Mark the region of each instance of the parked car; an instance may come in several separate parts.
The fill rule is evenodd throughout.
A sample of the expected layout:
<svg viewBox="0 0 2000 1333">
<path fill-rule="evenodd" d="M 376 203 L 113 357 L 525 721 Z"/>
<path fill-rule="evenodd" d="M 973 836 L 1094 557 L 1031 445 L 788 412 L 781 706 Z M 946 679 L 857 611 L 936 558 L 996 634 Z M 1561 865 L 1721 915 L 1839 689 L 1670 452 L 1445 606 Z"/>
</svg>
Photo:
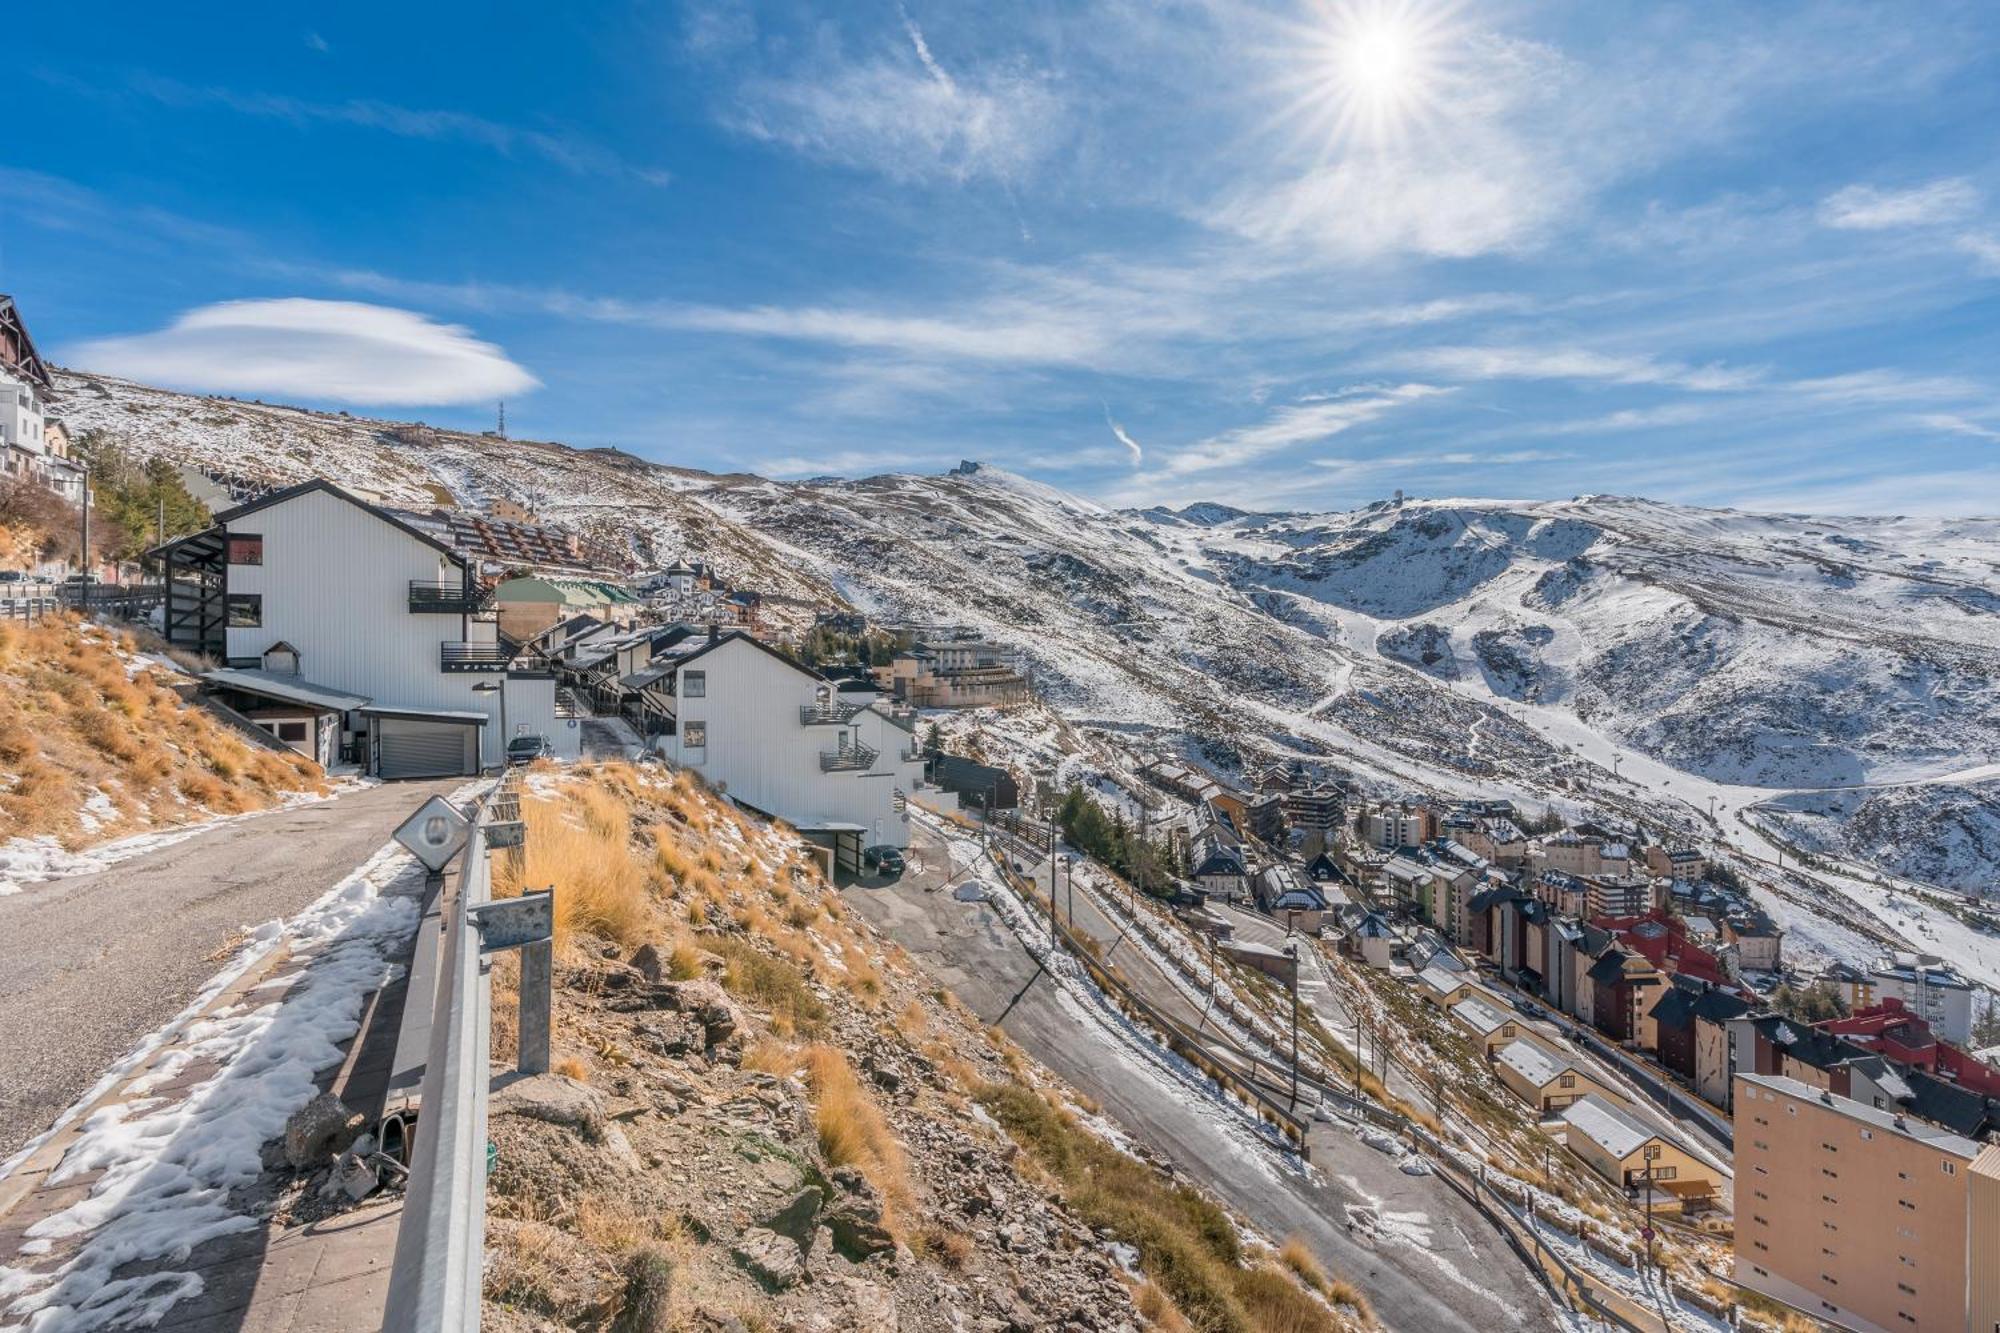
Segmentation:
<svg viewBox="0 0 2000 1333">
<path fill-rule="evenodd" d="M 507 744 L 506 761 L 509 766 L 520 766 L 529 764 L 539 759 L 553 757 L 554 750 L 547 738 L 539 734 L 515 736 Z"/>
<path fill-rule="evenodd" d="M 29 577 L 24 571 L 14 570 L 0 570 L 0 584 L 17 584 L 29 581 Z"/>
<path fill-rule="evenodd" d="M 901 850 L 891 846 L 879 845 L 866 848 L 863 853 L 863 863 L 866 868 L 876 870 L 883 875 L 894 876 L 902 874 L 905 868 L 905 859 Z"/>
</svg>

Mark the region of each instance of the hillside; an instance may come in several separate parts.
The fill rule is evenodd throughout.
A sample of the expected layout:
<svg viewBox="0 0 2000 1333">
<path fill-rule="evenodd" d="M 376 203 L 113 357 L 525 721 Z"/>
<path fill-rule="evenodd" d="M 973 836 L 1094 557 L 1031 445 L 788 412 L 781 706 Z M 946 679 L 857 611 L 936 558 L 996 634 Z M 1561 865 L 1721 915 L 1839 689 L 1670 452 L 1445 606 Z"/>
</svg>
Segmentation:
<svg viewBox="0 0 2000 1333">
<path fill-rule="evenodd" d="M 300 755 L 255 744 L 182 696 L 194 683 L 164 658 L 146 656 L 133 637 L 60 615 L 32 623 L 0 620 L 0 689 L 8 704 L 0 718 L 0 894 L 15 884 L 80 864 L 74 853 L 111 840 L 218 816 L 250 812 L 327 790 L 321 769 Z"/>
<path fill-rule="evenodd" d="M 1081 1097 L 917 973 L 824 883 L 787 830 L 750 819 L 688 777 L 621 765 L 531 774 L 522 804 L 528 852 L 499 890 L 553 883 L 558 891 L 556 1072 L 495 1098 L 485 1323 L 494 1329 L 700 1330 L 750 1327 L 894 1330 L 1197 1329 L 1210 1333 L 1340 1333 L 1369 1325 L 1365 1303 L 1296 1245 L 1280 1253 L 1205 1195 L 1133 1155 Z"/>
<path fill-rule="evenodd" d="M 786 483 L 644 463 L 628 455 L 169 393 L 99 377 L 65 374 L 63 406 L 74 428 L 115 430 L 138 451 L 275 481 L 319 473 L 414 504 L 508 495 L 648 561 L 679 553 L 713 561 L 733 583 L 825 605 L 838 598 L 883 617 L 964 625 L 1025 648 L 1048 697 L 1071 724 L 1112 729 L 1138 750 L 1190 754 L 1226 773 L 1259 752 L 1317 754 L 1351 769 L 1365 790 L 1495 794 L 1642 815 L 1687 829 L 1786 791 L 1943 778 L 2000 750 L 2000 520 L 1860 519 L 1733 513 L 1600 495 L 1556 502 L 1414 500 L 1325 515 L 1261 515 L 1217 505 L 1119 512 L 985 465 L 940 474 Z M 1908 811 L 1865 846 L 1884 866 L 1923 866 L 1939 884 L 1986 888 L 1993 877 L 1972 851 L 2000 835 L 1990 784 L 1953 806 L 1961 854 L 1936 853 L 1921 816 L 1938 792 L 1907 788 Z"/>
</svg>

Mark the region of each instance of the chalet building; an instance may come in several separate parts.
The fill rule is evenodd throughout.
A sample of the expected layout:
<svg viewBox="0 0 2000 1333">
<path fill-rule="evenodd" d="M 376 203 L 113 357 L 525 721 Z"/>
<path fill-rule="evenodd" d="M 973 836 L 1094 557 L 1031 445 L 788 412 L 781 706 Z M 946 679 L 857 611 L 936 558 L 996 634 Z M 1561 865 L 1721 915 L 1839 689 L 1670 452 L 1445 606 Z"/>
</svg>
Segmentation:
<svg viewBox="0 0 2000 1333">
<path fill-rule="evenodd" d="M 963 804 L 988 811 L 1017 809 L 1020 804 L 1018 785 L 1014 775 L 1006 769 L 973 761 L 964 757 L 941 754 L 930 760 L 931 780 L 945 791 L 956 793 Z"/>
<path fill-rule="evenodd" d="M 1733 950 L 1738 972 L 1777 972 L 1782 965 L 1782 930 L 1761 911 L 1745 910 L 1729 913 L 1721 923 L 1722 938 Z"/>
<path fill-rule="evenodd" d="M 1742 1285 L 1805 1311 L 1834 1327 L 1869 1331 L 1917 1329 L 1983 1333 L 2000 1324 L 2000 1148 L 1786 1078 L 1745 1073 L 1738 1078 L 1734 1098 L 1736 1201 L 1734 1280 Z"/>
<path fill-rule="evenodd" d="M 1510 1010 L 1502 1008 L 1499 1001 L 1482 993 L 1464 997 L 1450 1007 L 1450 1015 L 1470 1036 L 1475 1046 L 1486 1059 L 1491 1060 L 1501 1048 L 1523 1038 L 1527 1031 L 1526 1027 Z"/>
<path fill-rule="evenodd" d="M 832 870 L 859 874 L 863 849 L 874 845 L 908 846 L 907 796 L 921 783 L 923 761 L 913 735 L 885 711 L 846 702 L 822 675 L 747 634 L 711 629 L 654 655 L 650 666 L 671 668 L 660 679 L 673 717 L 652 746 L 672 763 L 699 774 L 735 802 L 784 820 L 828 851 Z"/>
<path fill-rule="evenodd" d="M 215 516 L 214 526 L 151 552 L 165 567 L 164 629 L 171 644 L 224 662 L 208 683 L 298 749 L 352 761 L 386 778 L 468 775 L 500 762 L 509 736 L 543 734 L 559 754 L 575 755 L 580 740 L 576 719 L 560 707 L 552 665 L 505 644 L 465 556 L 406 520 L 323 480 L 284 489 Z M 302 734 L 300 710 L 311 710 L 316 721 Z"/>
<path fill-rule="evenodd" d="M 51 373 L 37 351 L 12 297 L 0 293 L 0 479 L 31 481 L 75 503 L 82 495 L 82 468 L 70 459 L 68 432 L 46 415 L 54 395 Z"/>
<path fill-rule="evenodd" d="M 1707 1207 L 1719 1191 L 1721 1178 L 1715 1168 L 1651 1129 L 1609 1098 L 1595 1093 L 1572 1103 L 1564 1112 L 1565 1142 L 1569 1149 L 1606 1182 L 1640 1200 L 1650 1191 L 1652 1212 L 1669 1215 Z"/>
<path fill-rule="evenodd" d="M 1612 1095 L 1605 1086 L 1581 1067 L 1535 1040 L 1520 1039 L 1504 1044 L 1494 1057 L 1494 1073 L 1501 1083 L 1534 1108 L 1538 1116 L 1546 1117 L 1560 1113 L 1583 1098 L 1593 1096 L 1609 1099 Z"/>
<path fill-rule="evenodd" d="M 1707 858 L 1701 851 L 1691 848 L 1672 848 L 1656 843 L 1647 846 L 1644 851 L 1645 870 L 1653 876 L 1692 881 L 1701 879 L 1707 869 Z"/>
<path fill-rule="evenodd" d="M 1209 823 L 1194 836 L 1192 855 L 1192 878 L 1205 892 L 1228 901 L 1240 901 L 1248 897 L 1249 877 L 1242 849 L 1232 834 L 1218 824 Z"/>
<path fill-rule="evenodd" d="M 1431 1003 L 1447 1010 L 1468 996 L 1486 994 L 1472 973 L 1445 967 L 1434 961 L 1417 973 L 1418 991 Z"/>
<path fill-rule="evenodd" d="M 1341 951 L 1373 968 L 1386 971 L 1391 966 L 1397 935 L 1388 920 L 1379 913 L 1356 908 L 1356 919 L 1347 928 L 1340 942 Z"/>
<path fill-rule="evenodd" d="M 1312 883 L 1323 886 L 1334 885 L 1346 889 L 1354 886 L 1354 880 L 1331 853 L 1323 850 L 1306 863 L 1304 870 L 1305 878 Z"/>
<path fill-rule="evenodd" d="M 1317 933 L 1329 914 L 1327 899 L 1316 886 L 1303 882 L 1289 866 L 1276 862 L 1259 871 L 1254 880 L 1254 895 L 1259 908 L 1286 926 L 1288 932 L 1295 930 L 1311 934 Z"/>
</svg>

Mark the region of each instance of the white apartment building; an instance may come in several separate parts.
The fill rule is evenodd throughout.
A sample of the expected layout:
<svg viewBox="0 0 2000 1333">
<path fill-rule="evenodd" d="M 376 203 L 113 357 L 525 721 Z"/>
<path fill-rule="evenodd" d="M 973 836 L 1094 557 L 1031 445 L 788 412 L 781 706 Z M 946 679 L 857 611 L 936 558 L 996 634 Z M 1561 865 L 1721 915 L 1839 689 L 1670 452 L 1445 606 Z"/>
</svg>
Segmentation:
<svg viewBox="0 0 2000 1333">
<path fill-rule="evenodd" d="M 1869 980 L 1873 984 L 1876 1002 L 1889 998 L 1901 999 L 1906 1008 L 1924 1019 L 1938 1037 L 1963 1046 L 1971 1040 L 1973 986 L 1936 955 L 1898 951 L 1870 972 Z"/>
<path fill-rule="evenodd" d="M 68 434 L 47 416 L 47 405 L 52 393 L 52 380 L 31 339 L 11 297 L 0 294 L 0 478 L 31 480 L 74 502 L 82 497 L 82 469 L 68 459 Z"/>
<path fill-rule="evenodd" d="M 652 656 L 659 707 L 671 714 L 668 729 L 653 744 L 670 762 L 698 773 L 736 802 L 784 820 L 831 851 L 836 869 L 858 871 L 863 848 L 879 845 L 905 848 L 909 841 L 907 797 L 922 781 L 923 765 L 911 719 L 897 718 L 882 705 L 845 699 L 826 678 L 745 633 L 712 631 Z"/>
<path fill-rule="evenodd" d="M 559 756 L 575 756 L 581 743 L 577 719 L 559 715 L 554 671 L 517 656 L 497 639 L 497 628 L 465 558 L 430 534 L 326 481 L 312 481 L 218 514 L 214 526 L 156 550 L 166 565 L 165 632 L 168 642 L 224 661 L 208 682 L 223 699 L 289 745 L 326 762 L 348 759 L 381 776 L 409 778 L 469 774 L 501 762 L 508 738 L 528 733 L 546 736 Z"/>
</svg>

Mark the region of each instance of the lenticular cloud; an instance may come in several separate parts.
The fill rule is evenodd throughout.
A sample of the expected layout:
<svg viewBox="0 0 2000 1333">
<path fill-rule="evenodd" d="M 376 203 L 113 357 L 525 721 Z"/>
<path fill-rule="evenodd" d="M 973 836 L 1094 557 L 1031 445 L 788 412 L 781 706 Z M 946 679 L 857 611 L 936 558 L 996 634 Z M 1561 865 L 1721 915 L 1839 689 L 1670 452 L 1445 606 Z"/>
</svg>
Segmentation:
<svg viewBox="0 0 2000 1333">
<path fill-rule="evenodd" d="M 67 350 L 64 360 L 81 368 L 195 391 L 339 401 L 365 405 L 433 405 L 484 400 L 533 389 L 540 382 L 496 345 L 476 339 L 464 326 L 440 323 L 416 312 L 365 303 L 289 298 L 224 302 L 188 311 L 163 330 L 97 340 Z"/>
</svg>

